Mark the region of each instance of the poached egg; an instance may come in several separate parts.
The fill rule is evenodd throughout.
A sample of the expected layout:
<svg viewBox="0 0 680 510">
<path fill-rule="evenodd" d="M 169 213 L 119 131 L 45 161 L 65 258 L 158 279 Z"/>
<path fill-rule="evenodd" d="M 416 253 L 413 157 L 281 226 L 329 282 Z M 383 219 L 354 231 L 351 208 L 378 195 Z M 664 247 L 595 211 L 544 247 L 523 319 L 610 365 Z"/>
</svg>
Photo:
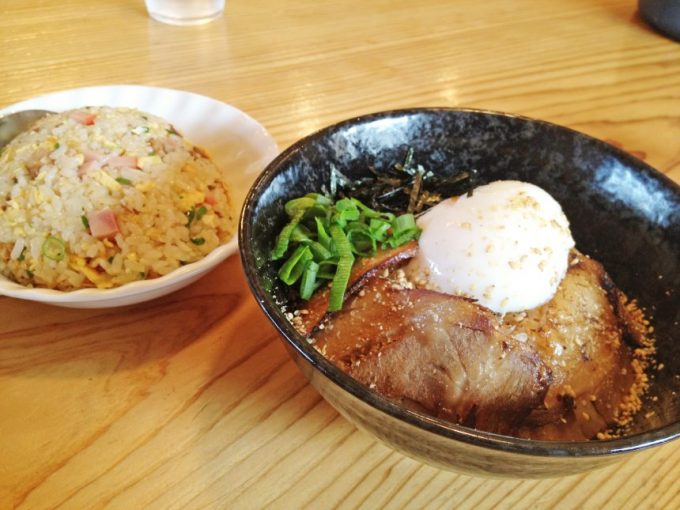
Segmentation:
<svg viewBox="0 0 680 510">
<path fill-rule="evenodd" d="M 441 292 L 471 298 L 498 314 L 528 310 L 544 304 L 553 297 L 568 268 L 568 255 L 575 244 L 569 228 L 569 223 L 558 202 L 540 187 L 524 182 L 507 180 L 494 182 L 475 188 L 470 196 L 466 195 L 445 200 L 432 208 L 418 219 L 417 224 L 422 229 L 418 253 L 407 268 L 411 278 L 420 284 Z"/>
</svg>

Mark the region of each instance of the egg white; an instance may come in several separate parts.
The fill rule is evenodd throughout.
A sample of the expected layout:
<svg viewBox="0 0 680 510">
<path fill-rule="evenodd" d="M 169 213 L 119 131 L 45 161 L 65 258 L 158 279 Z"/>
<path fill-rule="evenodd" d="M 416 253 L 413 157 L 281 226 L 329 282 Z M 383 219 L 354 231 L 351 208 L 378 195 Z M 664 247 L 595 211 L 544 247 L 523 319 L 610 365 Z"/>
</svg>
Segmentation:
<svg viewBox="0 0 680 510">
<path fill-rule="evenodd" d="M 531 309 L 551 300 L 568 269 L 568 254 L 575 244 L 569 228 L 569 223 L 558 202 L 538 186 L 524 182 L 507 180 L 494 182 L 474 189 L 472 194 L 445 200 L 419 218 L 418 224 L 423 231 L 420 237 L 418 254 L 407 269 L 413 279 L 442 292 L 472 298 L 497 313 L 517 312 Z"/>
</svg>

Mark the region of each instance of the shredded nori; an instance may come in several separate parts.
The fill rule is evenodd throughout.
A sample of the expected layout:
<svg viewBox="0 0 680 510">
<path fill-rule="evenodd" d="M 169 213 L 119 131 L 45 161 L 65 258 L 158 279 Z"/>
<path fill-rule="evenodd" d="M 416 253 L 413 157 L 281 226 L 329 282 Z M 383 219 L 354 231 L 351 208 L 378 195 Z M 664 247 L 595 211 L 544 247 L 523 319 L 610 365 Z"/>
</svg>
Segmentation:
<svg viewBox="0 0 680 510">
<path fill-rule="evenodd" d="M 477 184 L 478 173 L 476 169 L 461 170 L 451 175 L 439 175 L 414 163 L 414 150 L 409 148 L 402 163 L 398 163 L 381 171 L 368 167 L 371 175 L 352 180 L 332 166 L 329 187 L 330 195 L 336 199 L 348 197 L 356 198 L 375 210 L 391 212 L 395 214 L 406 212 L 417 214 L 449 197 L 470 193 Z"/>
</svg>

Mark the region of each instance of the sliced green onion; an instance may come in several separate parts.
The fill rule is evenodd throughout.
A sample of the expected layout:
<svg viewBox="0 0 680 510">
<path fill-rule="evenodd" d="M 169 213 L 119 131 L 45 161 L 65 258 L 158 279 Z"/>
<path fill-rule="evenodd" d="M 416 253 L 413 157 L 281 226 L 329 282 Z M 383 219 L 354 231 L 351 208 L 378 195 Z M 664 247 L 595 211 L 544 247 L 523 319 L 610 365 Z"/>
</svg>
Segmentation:
<svg viewBox="0 0 680 510">
<path fill-rule="evenodd" d="M 386 240 L 383 244 L 383 248 L 395 248 L 400 246 L 411 240 L 411 236 L 400 236 L 398 237 L 391 237 Z"/>
<path fill-rule="evenodd" d="M 310 220 L 317 217 L 324 219 L 329 215 L 330 209 L 328 206 L 322 205 L 316 205 L 305 209 L 305 214 L 304 216 L 305 220 Z"/>
<path fill-rule="evenodd" d="M 332 253 L 321 244 L 315 241 L 311 241 L 308 245 L 310 249 L 314 256 L 315 260 L 319 261 L 323 261 L 332 258 Z"/>
<path fill-rule="evenodd" d="M 304 210 L 298 210 L 292 219 L 281 231 L 277 239 L 275 247 L 271 255 L 271 260 L 277 260 L 283 257 L 287 252 L 291 234 L 298 224 L 304 214 Z"/>
<path fill-rule="evenodd" d="M 373 236 L 368 226 L 364 223 L 354 222 L 347 227 L 347 238 L 352 248 L 352 252 L 360 256 L 367 257 L 374 256 L 377 251 L 377 245 L 376 240 Z"/>
<path fill-rule="evenodd" d="M 288 201 L 285 205 L 284 208 L 289 217 L 293 217 L 300 210 L 307 211 L 308 215 L 310 212 L 312 216 L 324 216 L 332 202 L 328 197 L 318 193 L 310 193 L 302 197 Z"/>
<path fill-rule="evenodd" d="M 184 214 L 187 218 L 187 227 L 190 227 L 192 223 L 194 220 L 196 213 L 196 211 L 194 207 L 190 207 L 192 208 Z"/>
<path fill-rule="evenodd" d="M 317 238 L 319 243 L 323 245 L 326 249 L 330 249 L 332 241 L 331 237 L 327 232 L 323 222 L 320 218 L 316 217 L 315 220 L 317 228 Z"/>
<path fill-rule="evenodd" d="M 308 261 L 302 276 L 300 288 L 300 295 L 302 299 L 306 300 L 310 299 L 317 286 L 316 278 L 319 268 L 319 264 L 318 264 L 312 260 Z"/>
<path fill-rule="evenodd" d="M 297 281 L 302 274 L 308 261 L 312 261 L 313 257 L 309 248 L 305 246 L 299 246 L 288 259 L 281 268 L 278 273 L 280 279 L 288 285 L 291 285 Z"/>
<path fill-rule="evenodd" d="M 81 218 L 81 220 L 85 229 L 89 229 L 89 221 L 86 215 L 82 215 Z"/>
<path fill-rule="evenodd" d="M 65 257 L 66 251 L 66 247 L 64 241 L 57 237 L 53 236 L 48 236 L 42 245 L 41 250 L 43 255 L 48 258 L 55 261 L 62 261 Z"/>
<path fill-rule="evenodd" d="M 398 236 L 404 232 L 418 228 L 416 224 L 414 215 L 409 213 L 398 216 L 393 222 L 393 235 Z"/>
<path fill-rule="evenodd" d="M 334 222 L 344 227 L 347 222 L 358 220 L 360 216 L 359 210 L 355 203 L 350 199 L 341 199 L 335 203 L 336 212 L 333 216 L 333 222 Z"/>
<path fill-rule="evenodd" d="M 329 311 L 337 311 L 341 309 L 352 266 L 354 262 L 351 245 L 344 232 L 338 225 L 332 225 L 330 228 L 331 237 L 338 253 L 339 259 L 336 272 L 332 281 L 332 285 L 329 298 Z"/>
<path fill-rule="evenodd" d="M 341 258 L 345 257 L 346 258 L 350 257 L 353 258 L 351 246 L 344 232 L 340 226 L 336 225 L 332 225 L 330 228 L 330 233 L 335 247 L 338 255 Z"/>
<path fill-rule="evenodd" d="M 337 270 L 338 261 L 335 259 L 329 259 L 323 261 L 319 263 L 319 269 L 317 275 L 318 279 L 332 280 Z"/>
<path fill-rule="evenodd" d="M 28 247 L 24 246 L 17 260 L 20 261 L 20 262 L 25 260 L 25 254 L 27 250 L 27 248 Z"/>
<path fill-rule="evenodd" d="M 205 243 L 205 239 L 203 237 L 199 237 L 197 238 L 192 238 L 190 239 L 192 243 L 199 246 L 204 244 Z"/>
<path fill-rule="evenodd" d="M 396 218 L 392 224 L 392 236 L 387 239 L 384 243 L 387 246 L 394 248 L 402 245 L 412 240 L 418 239 L 420 232 L 420 228 L 418 227 L 412 214 L 408 213 Z"/>
<path fill-rule="evenodd" d="M 316 199 L 306 196 L 301 198 L 293 199 L 286 203 L 284 207 L 287 215 L 292 218 L 301 210 L 305 210 L 312 207 L 316 204 Z"/>
<path fill-rule="evenodd" d="M 122 177 L 118 177 L 115 179 L 119 184 L 124 185 L 131 185 L 132 183 L 132 181 L 128 179 Z"/>
<path fill-rule="evenodd" d="M 407 243 L 407 242 L 418 239 L 418 236 L 416 232 L 409 232 L 397 237 L 391 237 L 386 240 L 383 244 L 384 247 L 395 248 Z"/>
<path fill-rule="evenodd" d="M 338 212 L 349 211 L 355 212 L 358 209 L 356 201 L 350 198 L 344 198 L 339 200 L 335 203 L 335 207 Z M 358 214 L 357 217 L 358 219 Z"/>
<path fill-rule="evenodd" d="M 291 233 L 290 240 L 292 242 L 304 243 L 308 243 L 312 241 L 311 237 L 312 233 L 302 224 L 298 224 Z"/>
<path fill-rule="evenodd" d="M 369 218 L 382 217 L 383 213 L 378 212 L 370 208 L 357 199 L 353 198 L 351 200 L 364 216 Z"/>
<path fill-rule="evenodd" d="M 345 256 L 340 258 L 337 266 L 337 270 L 332 281 L 329 299 L 328 311 L 332 312 L 339 311 L 342 307 L 344 301 L 344 297 L 352 267 L 354 262 L 354 258 Z"/>
<path fill-rule="evenodd" d="M 193 222 L 201 219 L 207 212 L 207 207 L 202 206 L 197 209 L 193 207 L 188 211 L 185 214 L 187 218 L 187 227 L 190 227 Z M 131 184 L 130 180 L 124 179 L 122 180 L 128 182 L 124 182 L 118 181 L 122 184 Z M 116 181 L 123 178 L 120 178 Z"/>
<path fill-rule="evenodd" d="M 381 218 L 371 218 L 369 225 L 369 230 L 372 236 L 376 241 L 381 242 L 385 240 L 391 227 L 391 222 Z"/>
<path fill-rule="evenodd" d="M 286 213 L 291 219 L 280 232 L 270 256 L 271 260 L 283 259 L 293 249 L 292 253 L 278 270 L 279 279 L 289 286 L 300 280 L 299 291 L 302 299 L 309 299 L 322 282 L 331 280 L 328 311 L 336 311 L 342 308 L 355 256 L 369 257 L 377 254 L 378 242 L 384 247 L 395 247 L 419 236 L 420 231 L 412 214 L 405 214 L 398 217 L 391 213 L 375 211 L 355 198 L 343 198 L 334 203 L 328 196 L 318 193 L 311 193 L 288 201 L 284 206 Z M 193 209 L 186 214 L 190 222 L 202 213 Z"/>
<path fill-rule="evenodd" d="M 195 221 L 199 221 L 207 212 L 207 208 L 205 206 L 201 206 L 200 208 L 195 211 Z"/>
<path fill-rule="evenodd" d="M 323 206 L 329 206 L 333 205 L 333 201 L 327 196 L 323 194 L 317 193 L 308 193 L 305 197 L 312 198 L 315 200 L 316 205 Z"/>
</svg>

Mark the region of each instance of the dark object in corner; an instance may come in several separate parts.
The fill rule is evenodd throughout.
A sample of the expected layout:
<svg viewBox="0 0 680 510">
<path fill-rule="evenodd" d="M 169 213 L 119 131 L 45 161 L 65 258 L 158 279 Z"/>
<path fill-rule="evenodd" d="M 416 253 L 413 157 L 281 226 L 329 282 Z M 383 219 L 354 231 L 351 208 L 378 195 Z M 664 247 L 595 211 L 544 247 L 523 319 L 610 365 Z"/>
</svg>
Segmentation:
<svg viewBox="0 0 680 510">
<path fill-rule="evenodd" d="M 680 42 L 680 0 L 639 0 L 639 11 L 642 18 L 656 30 L 673 39 Z"/>
</svg>

